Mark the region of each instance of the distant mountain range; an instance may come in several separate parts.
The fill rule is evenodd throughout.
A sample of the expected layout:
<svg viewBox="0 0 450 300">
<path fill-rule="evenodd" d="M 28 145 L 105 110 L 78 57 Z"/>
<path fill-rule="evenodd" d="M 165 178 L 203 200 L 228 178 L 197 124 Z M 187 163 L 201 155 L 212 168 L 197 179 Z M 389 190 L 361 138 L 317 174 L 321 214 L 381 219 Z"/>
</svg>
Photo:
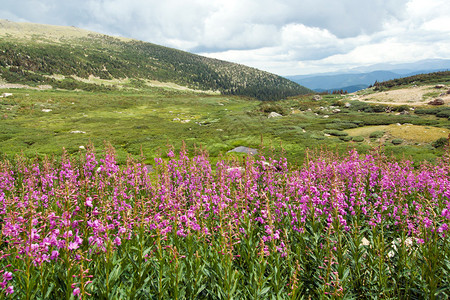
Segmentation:
<svg viewBox="0 0 450 300">
<path fill-rule="evenodd" d="M 365 67 L 361 67 L 348 70 L 343 70 L 339 72 L 303 75 L 285 76 L 289 79 L 315 91 L 320 92 L 327 91 L 342 90 L 350 92 L 354 92 L 368 87 L 378 81 L 378 82 L 427 73 L 450 70 L 450 60 L 437 59 L 431 60 L 422 60 L 414 63 L 392 64 L 379 64 Z"/>
<path fill-rule="evenodd" d="M 247 96 L 263 100 L 277 100 L 301 94 L 311 93 L 312 91 L 280 76 L 242 65 L 209 58 L 174 49 L 136 40 L 109 36 L 73 27 L 58 26 L 13 22 L 6 20 L 0 20 L 0 77 L 4 82 L 31 85 L 50 85 L 54 88 L 92 90 L 105 90 L 104 86 L 91 82 L 91 78 L 103 80 L 126 82 L 131 88 L 145 87 L 151 81 L 174 84 L 194 90 L 219 92 L 223 94 Z M 107 85 L 108 90 L 115 87 L 112 85 Z"/>
</svg>

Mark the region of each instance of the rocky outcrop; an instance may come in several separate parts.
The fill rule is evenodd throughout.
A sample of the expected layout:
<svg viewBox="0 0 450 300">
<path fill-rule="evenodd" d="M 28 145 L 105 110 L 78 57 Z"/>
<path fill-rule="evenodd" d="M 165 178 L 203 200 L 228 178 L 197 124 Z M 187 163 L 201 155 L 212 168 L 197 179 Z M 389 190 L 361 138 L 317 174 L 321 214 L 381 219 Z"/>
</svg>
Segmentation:
<svg viewBox="0 0 450 300">
<path fill-rule="evenodd" d="M 434 105 L 436 106 L 440 105 L 444 105 L 445 103 L 443 99 L 442 98 L 438 98 L 433 100 L 427 103 L 430 105 Z"/>
</svg>

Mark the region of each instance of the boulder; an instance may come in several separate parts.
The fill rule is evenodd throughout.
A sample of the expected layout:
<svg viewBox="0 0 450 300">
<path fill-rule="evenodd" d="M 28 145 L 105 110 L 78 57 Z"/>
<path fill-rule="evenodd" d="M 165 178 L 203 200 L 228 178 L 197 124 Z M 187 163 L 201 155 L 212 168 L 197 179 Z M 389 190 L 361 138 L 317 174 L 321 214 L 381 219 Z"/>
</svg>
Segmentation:
<svg viewBox="0 0 450 300">
<path fill-rule="evenodd" d="M 234 152 L 240 153 L 244 153 L 252 155 L 256 155 L 258 152 L 258 150 L 256 149 L 243 146 L 239 146 L 233 149 L 228 151 L 227 153 Z"/>
<path fill-rule="evenodd" d="M 430 105 L 436 105 L 434 106 L 440 105 L 444 105 L 445 103 L 443 99 L 441 98 L 437 98 L 427 103 Z"/>
<path fill-rule="evenodd" d="M 268 118 L 277 118 L 282 117 L 282 115 L 278 113 L 274 112 L 271 112 L 268 116 Z"/>
<path fill-rule="evenodd" d="M 322 97 L 319 95 L 314 95 L 313 98 L 314 101 L 318 101 L 322 100 Z"/>
</svg>

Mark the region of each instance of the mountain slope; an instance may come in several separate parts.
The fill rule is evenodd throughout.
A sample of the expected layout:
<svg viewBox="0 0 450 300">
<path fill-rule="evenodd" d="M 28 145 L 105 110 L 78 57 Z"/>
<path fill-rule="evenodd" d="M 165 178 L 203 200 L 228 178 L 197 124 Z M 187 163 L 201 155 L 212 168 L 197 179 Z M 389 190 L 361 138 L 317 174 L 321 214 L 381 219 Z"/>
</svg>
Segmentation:
<svg viewBox="0 0 450 300">
<path fill-rule="evenodd" d="M 413 63 L 397 64 L 382 64 L 339 71 L 334 73 L 285 76 L 287 78 L 316 91 L 321 91 L 346 90 L 349 92 L 353 92 L 357 90 L 362 89 L 374 84 L 376 81 L 380 82 L 410 76 L 440 71 L 445 71 L 450 69 L 450 60 L 437 59 L 431 60 L 424 60 Z"/>
<path fill-rule="evenodd" d="M 291 76 L 287 78 L 314 90 L 339 90 L 345 87 L 360 85 L 365 88 L 372 84 L 376 81 L 383 81 L 398 78 L 403 76 L 389 71 L 373 71 L 375 72 L 356 74 L 348 74 L 328 75 L 324 75 L 308 77 L 301 77 Z M 353 90 L 348 92 L 354 92 Z"/>
<path fill-rule="evenodd" d="M 204 57 L 178 50 L 136 40 L 112 37 L 71 27 L 18 23 L 0 20 L 0 71 L 0 77 L 9 82 L 35 84 L 49 84 L 53 87 L 91 89 L 101 88 L 84 83 L 76 79 L 81 78 L 87 79 L 92 76 L 107 80 L 132 78 L 135 84 L 141 85 L 150 80 L 175 83 L 189 88 L 206 91 L 218 91 L 224 94 L 234 94 L 254 97 L 261 100 L 275 100 L 295 95 L 309 93 L 310 90 L 280 76 L 241 65 Z"/>
</svg>

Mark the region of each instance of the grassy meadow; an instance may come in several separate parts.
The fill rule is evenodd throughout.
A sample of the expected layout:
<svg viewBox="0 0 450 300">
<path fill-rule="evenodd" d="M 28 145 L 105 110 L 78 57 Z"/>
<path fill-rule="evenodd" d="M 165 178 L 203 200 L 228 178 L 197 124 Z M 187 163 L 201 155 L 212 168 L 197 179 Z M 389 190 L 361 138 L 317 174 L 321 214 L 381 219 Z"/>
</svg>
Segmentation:
<svg viewBox="0 0 450 300">
<path fill-rule="evenodd" d="M 278 76 L 243 66 L 137 41 L 120 39 L 67 28 L 23 25 L 2 21 L 7 33 L 0 32 L 0 141 L 0 299 L 390 299 L 448 299 L 450 295 L 450 245 L 449 241 L 450 199 L 450 106 L 450 72 L 441 72 L 381 83 L 356 95 L 300 95 L 311 91 Z M 258 149 L 258 155 L 227 153 L 239 145 Z M 416 99 L 404 94 L 403 87 L 414 88 L 423 84 Z M 424 101 L 442 96 L 440 107 L 427 105 Z M 65 31 L 78 31 L 68 40 Z"/>
<path fill-rule="evenodd" d="M 264 148 L 263 153 L 284 153 L 291 164 L 299 165 L 303 162 L 305 150 L 309 148 L 324 147 L 341 153 L 350 148 L 355 148 L 362 153 L 373 147 L 383 146 L 388 154 L 393 154 L 397 157 L 411 157 L 415 162 L 427 159 L 433 161 L 443 153 L 443 147 L 433 147 L 433 142 L 448 135 L 450 124 L 448 119 L 429 114 L 414 114 L 400 115 L 395 111 L 385 114 L 383 106 L 363 103 L 342 95 L 326 95 L 319 101 L 312 100 L 312 96 L 301 96 L 275 102 L 263 102 L 244 97 L 204 94 L 165 88 L 148 87 L 141 89 L 125 89 L 106 92 L 95 92 L 56 90 L 5 89 L 0 92 L 11 92 L 13 96 L 0 98 L 0 152 L 10 157 L 22 152 L 29 157 L 61 154 L 64 147 L 69 154 L 76 154 L 91 141 L 99 151 L 103 148 L 104 142 L 109 142 L 116 148 L 119 163 L 124 163 L 128 154 L 137 157 L 143 154 L 150 165 L 168 143 L 179 150 L 183 141 L 189 150 L 199 146 L 209 152 L 211 158 L 215 159 L 237 146 Z M 281 118 L 267 118 L 270 112 L 281 113 Z M 371 132 L 383 131 L 380 137 L 371 137 Z M 403 142 L 394 145 L 391 140 L 400 138 Z M 399 130 L 409 128 L 408 135 Z"/>
<path fill-rule="evenodd" d="M 404 106 L 393 107 L 361 102 L 344 95 L 324 95 L 317 101 L 311 94 L 274 102 L 263 102 L 241 97 L 183 91 L 166 88 L 147 87 L 100 92 L 24 89 L 1 90 L 0 151 L 0 214 L 1 218 L 0 271 L 0 298 L 13 299 L 357 299 L 444 299 L 449 296 L 450 252 L 448 240 L 449 198 L 449 158 L 445 148 L 450 127 L 446 107 L 412 109 Z M 258 148 L 261 154 L 254 157 L 226 152 L 238 146 Z M 273 111 L 282 116 L 268 118 Z"/>
</svg>

